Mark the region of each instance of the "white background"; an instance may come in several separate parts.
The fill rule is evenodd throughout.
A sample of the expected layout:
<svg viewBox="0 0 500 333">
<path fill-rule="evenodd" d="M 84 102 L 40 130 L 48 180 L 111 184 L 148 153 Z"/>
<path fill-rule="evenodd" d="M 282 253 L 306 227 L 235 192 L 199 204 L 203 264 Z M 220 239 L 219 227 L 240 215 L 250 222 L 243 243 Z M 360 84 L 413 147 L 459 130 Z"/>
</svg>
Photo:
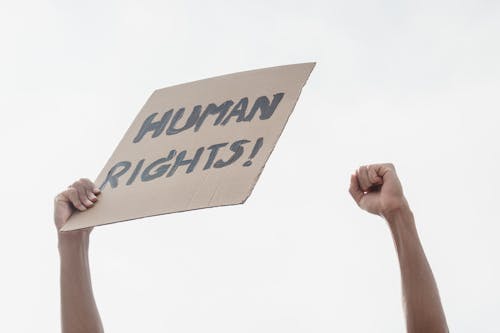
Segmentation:
<svg viewBox="0 0 500 333">
<path fill-rule="evenodd" d="M 347 193 L 349 175 L 361 164 L 390 161 L 395 164 L 416 217 L 419 232 L 439 286 L 450 329 L 454 332 L 499 332 L 500 292 L 498 191 L 500 187 L 499 130 L 500 6 L 498 1 L 176 1 L 0 1 L 0 76 L 2 220 L 0 236 L 0 332 L 57 332 L 59 328 L 58 251 L 52 219 L 52 201 L 55 194 L 80 177 L 95 178 L 153 89 L 242 70 L 309 61 L 318 61 L 283 134 L 247 204 L 170 215 L 96 228 L 91 237 L 91 262 L 94 290 L 106 332 L 404 332 L 399 270 L 392 240 L 384 221 L 359 210 Z"/>
</svg>

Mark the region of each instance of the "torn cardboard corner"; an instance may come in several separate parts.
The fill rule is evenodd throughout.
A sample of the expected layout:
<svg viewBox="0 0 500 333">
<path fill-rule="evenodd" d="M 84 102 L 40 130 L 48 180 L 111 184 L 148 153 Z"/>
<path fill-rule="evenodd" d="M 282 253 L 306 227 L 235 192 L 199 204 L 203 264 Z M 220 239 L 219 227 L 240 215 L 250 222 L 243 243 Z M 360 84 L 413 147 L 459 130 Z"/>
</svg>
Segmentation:
<svg viewBox="0 0 500 333">
<path fill-rule="evenodd" d="M 67 231 L 163 214 L 217 206 L 240 204 L 248 198 L 292 111 L 315 63 L 303 63 L 248 71 L 211 78 L 157 90 L 153 93 L 131 125 L 95 182 L 102 192 L 95 207 L 84 212 L 76 212 L 61 230 Z"/>
</svg>

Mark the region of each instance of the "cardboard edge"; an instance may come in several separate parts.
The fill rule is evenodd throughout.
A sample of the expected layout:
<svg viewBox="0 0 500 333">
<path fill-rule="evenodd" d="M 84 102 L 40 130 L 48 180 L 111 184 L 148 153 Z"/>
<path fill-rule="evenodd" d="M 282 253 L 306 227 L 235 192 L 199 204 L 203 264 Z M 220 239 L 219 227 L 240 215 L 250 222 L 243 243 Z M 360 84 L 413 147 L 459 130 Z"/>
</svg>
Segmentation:
<svg viewBox="0 0 500 333">
<path fill-rule="evenodd" d="M 185 212 L 191 211 L 195 211 L 204 209 L 217 208 L 229 206 L 236 206 L 241 205 L 245 202 L 248 196 L 240 202 L 233 203 L 223 204 L 216 206 L 207 206 L 190 209 L 181 210 L 173 212 L 162 213 L 149 215 L 130 219 L 124 219 L 98 225 L 91 227 L 77 228 L 73 228 L 66 223 L 66 224 L 58 230 L 61 232 L 69 232 L 77 230 L 81 230 L 105 226 L 117 223 L 121 223 L 138 220 L 150 217 L 168 215 Z"/>
<path fill-rule="evenodd" d="M 165 89 L 176 87 L 180 87 L 184 85 L 188 85 L 211 79 L 215 79 L 229 75 L 236 75 L 243 74 L 249 72 L 262 71 L 269 70 L 275 68 L 281 68 L 294 66 L 305 65 L 311 65 L 311 68 L 309 72 L 309 77 L 317 62 L 306 62 L 302 63 L 298 63 L 283 65 L 267 67 L 264 68 L 252 69 L 242 71 L 223 74 L 221 75 L 206 77 L 202 79 L 176 84 L 161 88 L 155 89 L 152 94 L 152 95 Z"/>
</svg>

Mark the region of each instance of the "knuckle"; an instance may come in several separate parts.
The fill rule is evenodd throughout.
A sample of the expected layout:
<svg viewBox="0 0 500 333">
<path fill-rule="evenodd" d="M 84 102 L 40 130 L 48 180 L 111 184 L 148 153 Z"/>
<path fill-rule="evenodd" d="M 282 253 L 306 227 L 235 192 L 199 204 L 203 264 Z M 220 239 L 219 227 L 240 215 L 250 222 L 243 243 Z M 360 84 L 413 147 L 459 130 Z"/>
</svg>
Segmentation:
<svg viewBox="0 0 500 333">
<path fill-rule="evenodd" d="M 61 193 L 60 193 L 54 197 L 54 203 L 56 203 L 62 200 L 63 200 L 64 195 L 63 193 L 65 192 Z"/>
<path fill-rule="evenodd" d="M 82 184 L 83 184 L 87 185 L 93 183 L 89 180 L 91 179 L 85 178 L 81 178 L 80 180 Z"/>
</svg>

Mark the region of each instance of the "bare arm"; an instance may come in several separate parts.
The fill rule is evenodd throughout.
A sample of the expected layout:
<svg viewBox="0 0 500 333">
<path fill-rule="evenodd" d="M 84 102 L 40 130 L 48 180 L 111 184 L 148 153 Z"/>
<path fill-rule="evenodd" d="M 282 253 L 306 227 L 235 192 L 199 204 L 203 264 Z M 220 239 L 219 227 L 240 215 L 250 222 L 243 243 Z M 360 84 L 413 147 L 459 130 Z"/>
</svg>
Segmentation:
<svg viewBox="0 0 500 333">
<path fill-rule="evenodd" d="M 407 331 L 411 333 L 423 332 L 428 333 L 448 332 L 445 315 L 442 307 L 436 282 L 419 239 L 413 215 L 404 196 L 402 188 L 393 164 L 377 164 L 360 167 L 355 174 L 351 176 L 350 192 L 357 204 L 363 209 L 371 213 L 379 215 L 386 219 L 391 231 L 398 256 L 401 273 L 403 292 L 403 304 L 406 317 Z"/>
<path fill-rule="evenodd" d="M 66 232 L 58 232 L 59 250 L 61 263 L 60 270 L 61 304 L 61 324 L 63 333 L 100 333 L 104 332 L 102 324 L 94 298 L 92 289 L 88 258 L 89 237 L 91 229 Z M 76 208 L 81 211 L 91 208 L 96 201 L 99 190 L 87 179 L 81 179 L 73 184 L 65 191 L 61 193 L 55 198 L 54 217 L 56 226 L 58 230 L 65 224 Z"/>
</svg>

